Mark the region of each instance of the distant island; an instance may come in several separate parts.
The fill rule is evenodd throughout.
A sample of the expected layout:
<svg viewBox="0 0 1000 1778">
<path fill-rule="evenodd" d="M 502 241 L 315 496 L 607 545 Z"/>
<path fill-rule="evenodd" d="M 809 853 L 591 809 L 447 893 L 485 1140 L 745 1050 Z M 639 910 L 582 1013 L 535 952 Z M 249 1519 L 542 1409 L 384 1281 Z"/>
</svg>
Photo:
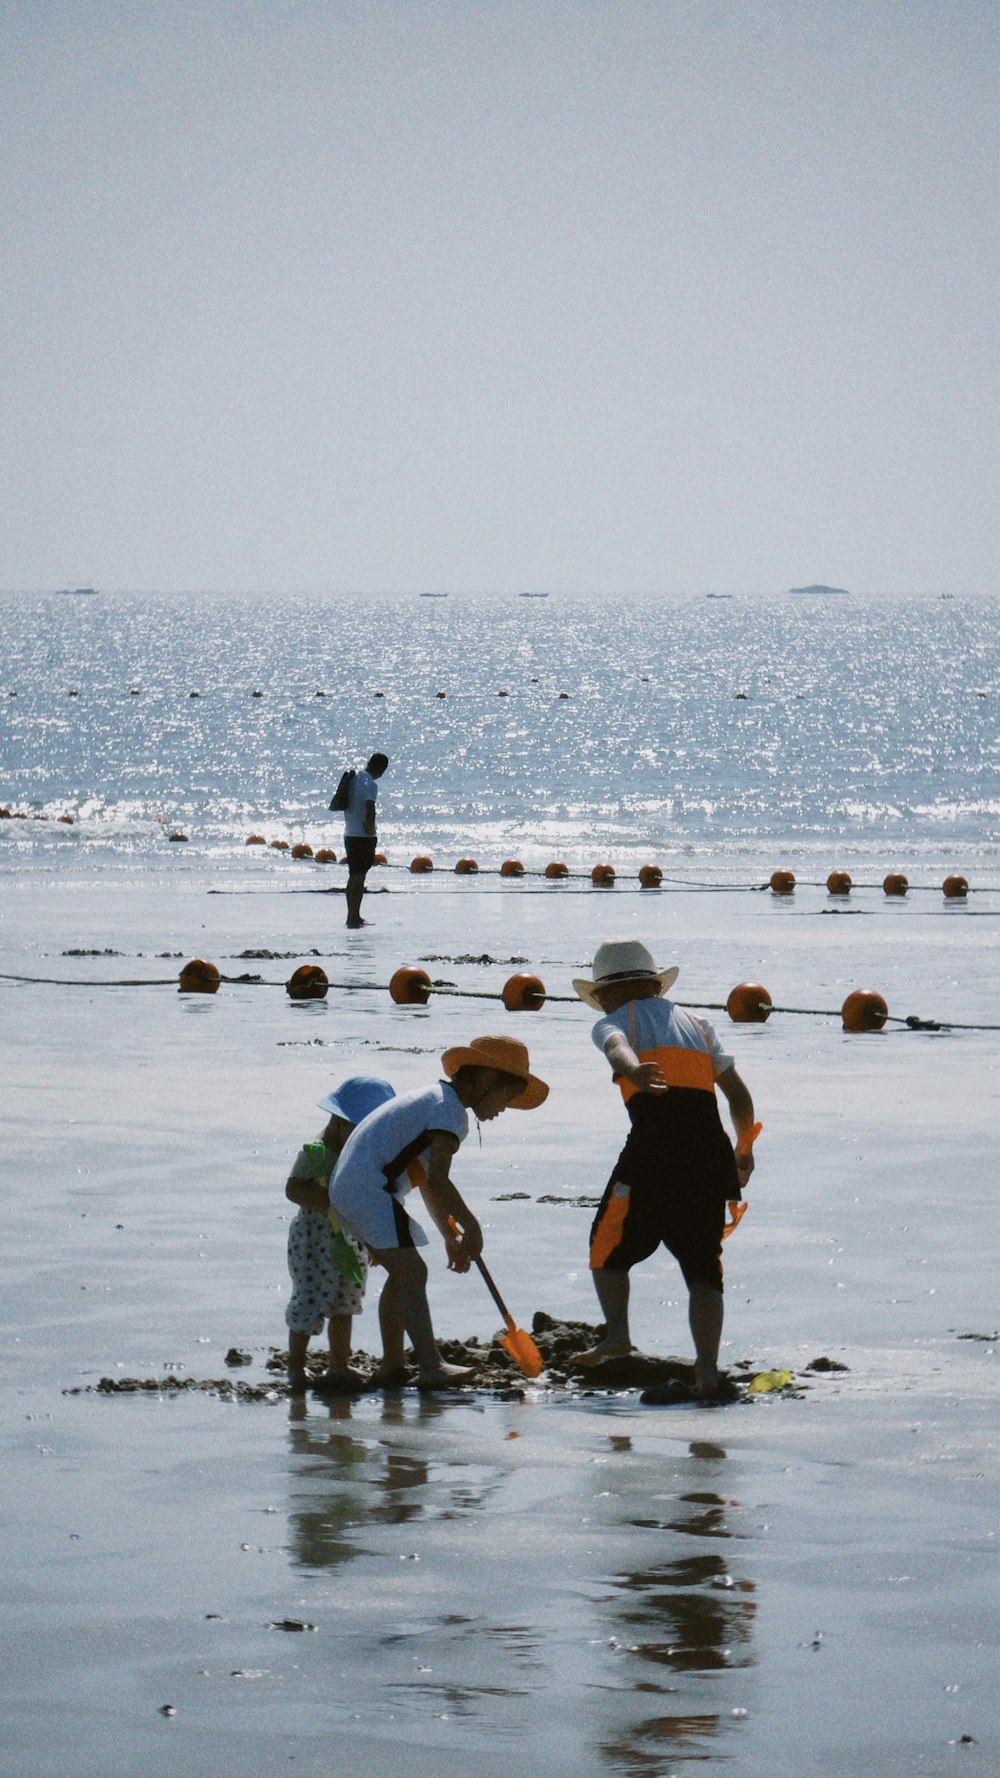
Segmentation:
<svg viewBox="0 0 1000 1778">
<path fill-rule="evenodd" d="M 814 584 L 806 586 L 789 589 L 791 595 L 819 595 L 823 596 L 834 595 L 849 596 L 847 589 L 820 584 Z"/>
<path fill-rule="evenodd" d="M 57 596 L 81 596 L 86 595 L 93 596 L 97 594 L 98 590 L 92 587 L 80 587 L 73 589 L 57 589 Z"/>
</svg>

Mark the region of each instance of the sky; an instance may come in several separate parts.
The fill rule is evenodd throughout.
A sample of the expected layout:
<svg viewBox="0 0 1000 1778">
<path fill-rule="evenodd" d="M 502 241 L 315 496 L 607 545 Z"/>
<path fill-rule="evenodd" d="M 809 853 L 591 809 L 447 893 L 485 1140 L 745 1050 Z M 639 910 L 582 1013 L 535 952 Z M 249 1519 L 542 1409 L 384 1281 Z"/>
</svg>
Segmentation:
<svg viewBox="0 0 1000 1778">
<path fill-rule="evenodd" d="M 998 5 L 978 0 L 202 0 L 0 0 L 0 588 L 345 593 L 538 591 L 662 598 L 703 591 L 772 592 L 819 581 L 877 598 L 912 592 L 993 592 L 997 585 Z"/>
</svg>

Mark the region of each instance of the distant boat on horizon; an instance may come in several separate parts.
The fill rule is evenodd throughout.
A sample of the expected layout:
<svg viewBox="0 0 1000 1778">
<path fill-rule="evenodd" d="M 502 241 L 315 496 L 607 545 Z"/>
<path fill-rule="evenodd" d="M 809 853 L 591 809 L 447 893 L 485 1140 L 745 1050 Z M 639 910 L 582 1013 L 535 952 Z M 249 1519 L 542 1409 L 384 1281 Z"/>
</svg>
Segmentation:
<svg viewBox="0 0 1000 1778">
<path fill-rule="evenodd" d="M 815 584 L 802 587 L 789 588 L 790 595 L 810 595 L 827 596 L 832 595 L 849 596 L 847 589 L 820 584 Z"/>
<path fill-rule="evenodd" d="M 428 591 L 424 592 L 420 592 L 418 596 L 425 598 L 445 598 L 449 596 L 448 592 L 444 591 Z"/>
<path fill-rule="evenodd" d="M 546 591 L 521 591 L 518 596 L 524 598 L 547 598 L 550 594 Z"/>
<path fill-rule="evenodd" d="M 705 594 L 706 599 L 721 600 L 732 600 L 735 596 L 730 593 L 709 592 Z"/>
<path fill-rule="evenodd" d="M 79 587 L 71 589 L 57 589 L 57 596 L 97 596 L 98 589 L 91 587 Z"/>
</svg>

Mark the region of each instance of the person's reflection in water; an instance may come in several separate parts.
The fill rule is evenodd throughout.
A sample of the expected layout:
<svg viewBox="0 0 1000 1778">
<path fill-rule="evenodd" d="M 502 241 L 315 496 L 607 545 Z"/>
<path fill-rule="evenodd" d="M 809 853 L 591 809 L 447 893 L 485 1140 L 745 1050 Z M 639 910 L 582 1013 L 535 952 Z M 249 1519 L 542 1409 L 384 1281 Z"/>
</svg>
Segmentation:
<svg viewBox="0 0 1000 1778">
<path fill-rule="evenodd" d="M 365 1524 L 403 1525 L 421 1517 L 426 1509 L 424 1493 L 430 1476 L 427 1461 L 378 1437 L 378 1420 L 365 1419 L 363 1437 L 345 1429 L 352 1423 L 356 1402 L 346 1396 L 325 1399 L 322 1414 L 293 1399 L 289 1415 L 291 1448 L 301 1458 L 296 1471 L 300 1504 L 289 1512 L 290 1553 L 292 1561 L 303 1568 L 326 1568 L 348 1560 L 359 1551 Z M 387 1428 L 405 1428 L 410 1421 L 404 1396 L 389 1394 L 382 1401 L 381 1424 Z M 419 1422 L 434 1416 L 442 1405 L 420 1397 L 415 1417 Z"/>
<path fill-rule="evenodd" d="M 625 1571 L 614 1576 L 617 1644 L 637 1666 L 631 1689 L 642 1697 L 670 1696 L 672 1706 L 668 1713 L 645 1715 L 622 1734 L 602 1744 L 611 1767 L 633 1773 L 661 1773 L 663 1759 L 678 1755 L 699 1760 L 709 1756 L 706 1744 L 715 1743 L 725 1724 L 735 1726 L 741 1711 L 718 1696 L 722 1672 L 754 1666 L 753 1629 L 756 1606 L 754 1581 L 731 1571 L 731 1553 L 722 1545 L 743 1536 L 736 1518 L 740 1504 L 715 1491 L 697 1488 L 680 1494 L 662 1517 L 634 1518 L 636 1527 L 689 1540 L 683 1551 L 671 1552 L 642 1569 Z M 692 1463 L 705 1466 L 705 1480 L 717 1480 L 711 1469 L 726 1464 L 724 1448 L 701 1440 L 688 1446 Z M 662 1537 L 657 1543 L 658 1553 L 665 1551 Z"/>
</svg>

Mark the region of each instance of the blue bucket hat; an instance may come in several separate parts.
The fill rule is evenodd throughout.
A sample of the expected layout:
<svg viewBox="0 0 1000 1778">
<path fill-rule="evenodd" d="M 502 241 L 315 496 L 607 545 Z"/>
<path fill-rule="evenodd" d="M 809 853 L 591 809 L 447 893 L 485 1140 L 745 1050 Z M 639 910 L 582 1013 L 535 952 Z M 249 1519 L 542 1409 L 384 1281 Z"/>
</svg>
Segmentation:
<svg viewBox="0 0 1000 1778">
<path fill-rule="evenodd" d="M 318 1103 L 320 1109 L 332 1116 L 336 1116 L 356 1126 L 375 1109 L 395 1096 L 395 1089 L 383 1078 L 367 1075 L 359 1075 L 343 1081 L 337 1088 Z"/>
</svg>

